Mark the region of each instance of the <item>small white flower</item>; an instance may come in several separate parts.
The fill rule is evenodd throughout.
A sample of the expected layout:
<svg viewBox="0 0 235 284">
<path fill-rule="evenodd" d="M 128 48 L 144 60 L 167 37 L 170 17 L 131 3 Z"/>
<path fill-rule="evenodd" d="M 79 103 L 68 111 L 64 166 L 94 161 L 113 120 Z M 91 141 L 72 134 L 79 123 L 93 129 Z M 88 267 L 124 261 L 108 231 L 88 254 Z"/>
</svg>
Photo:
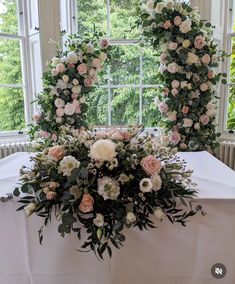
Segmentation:
<svg viewBox="0 0 235 284">
<path fill-rule="evenodd" d="M 147 192 L 151 192 L 151 191 L 153 187 L 153 186 L 152 182 L 150 178 L 143 178 L 140 182 L 139 184 L 140 188 L 140 189 L 143 193 Z"/>
<path fill-rule="evenodd" d="M 74 86 L 72 88 L 72 92 L 76 94 L 79 94 L 81 91 L 81 86 L 79 85 Z"/>
<path fill-rule="evenodd" d="M 76 86 L 77 85 L 79 85 L 79 81 L 77 79 L 73 79 L 72 84 Z"/>
<path fill-rule="evenodd" d="M 79 58 L 77 54 L 74 52 L 69 52 L 67 55 L 67 62 L 70 64 L 76 64 L 78 62 L 78 58 Z"/>
<path fill-rule="evenodd" d="M 73 169 L 78 168 L 79 168 L 80 164 L 80 162 L 72 156 L 65 156 L 61 162 L 60 163 L 60 172 L 62 172 L 64 176 L 70 176 L 72 172 Z"/>
<path fill-rule="evenodd" d="M 98 213 L 96 214 L 96 218 L 93 219 L 94 226 L 95 225 L 98 227 L 102 227 L 104 223 L 104 216 L 102 214 Z"/>
<path fill-rule="evenodd" d="M 98 192 L 104 199 L 105 200 L 109 199 L 114 200 L 116 200 L 120 193 L 120 187 L 118 181 L 115 180 L 109 177 L 105 177 L 107 176 L 100 178 L 98 178 Z"/>
<path fill-rule="evenodd" d="M 28 217 L 33 214 L 34 211 L 36 207 L 35 203 L 29 203 L 28 205 L 24 207 L 24 211 L 26 216 Z"/>
<path fill-rule="evenodd" d="M 154 212 L 155 217 L 159 220 L 162 220 L 163 219 L 165 215 L 163 211 L 160 207 L 157 207 L 155 211 Z"/>
<path fill-rule="evenodd" d="M 190 19 L 188 19 L 184 21 L 180 24 L 179 28 L 180 26 L 180 32 L 186 34 L 184 33 L 188 33 L 191 29 L 191 27 L 192 23 Z"/>
<path fill-rule="evenodd" d="M 60 98 L 56 98 L 55 102 L 54 102 L 56 107 L 59 108 L 61 108 L 65 106 L 65 104 L 64 100 Z"/>
<path fill-rule="evenodd" d="M 160 190 L 162 185 L 162 181 L 160 175 L 158 174 L 154 174 L 156 175 L 151 176 L 151 180 L 153 185 L 153 190 L 156 191 Z"/>
<path fill-rule="evenodd" d="M 81 97 L 79 100 L 79 101 L 81 104 L 85 103 L 86 99 L 85 97 Z"/>
<path fill-rule="evenodd" d="M 130 224 L 135 222 L 136 221 L 136 217 L 134 213 L 132 212 L 128 212 L 126 218 L 127 225 L 128 224 Z"/>
<path fill-rule="evenodd" d="M 106 161 L 111 161 L 115 158 L 117 154 L 115 150 L 116 146 L 115 142 L 114 144 L 110 139 L 99 139 L 101 140 L 97 140 L 93 145 L 92 143 L 90 150 L 90 154 L 91 158 L 95 160 Z"/>
<path fill-rule="evenodd" d="M 66 84 L 69 80 L 69 76 L 67 75 L 63 75 L 62 78 L 62 79 Z"/>
</svg>

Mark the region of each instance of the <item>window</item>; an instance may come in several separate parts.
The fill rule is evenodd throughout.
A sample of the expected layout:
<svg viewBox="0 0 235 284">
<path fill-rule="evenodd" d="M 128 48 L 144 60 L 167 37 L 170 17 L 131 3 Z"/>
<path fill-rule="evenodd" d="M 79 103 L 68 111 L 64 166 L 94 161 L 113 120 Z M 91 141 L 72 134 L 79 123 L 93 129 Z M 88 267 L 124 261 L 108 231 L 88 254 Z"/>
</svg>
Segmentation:
<svg viewBox="0 0 235 284">
<path fill-rule="evenodd" d="M 23 70 L 24 60 L 23 51 L 25 43 L 24 31 L 23 27 L 22 18 L 20 15 L 20 11 L 22 11 L 22 6 L 20 1 L 12 0 L 0 0 L 0 117 L 1 115 L 0 124 L 0 133 L 11 131 L 22 130 L 26 128 L 25 103 L 24 96 L 25 98 L 25 90 L 26 86 L 24 81 Z"/>
<path fill-rule="evenodd" d="M 154 105 L 154 99 L 157 95 L 159 91 L 159 86 L 157 77 L 158 67 L 158 61 L 151 47 L 141 48 L 138 41 L 139 33 L 137 29 L 131 29 L 137 18 L 136 8 L 139 6 L 139 0 L 89 0 L 70 1 L 77 12 L 69 17 L 73 20 L 74 31 L 82 35 L 85 31 L 92 30 L 94 27 L 104 33 L 110 40 L 111 44 L 119 46 L 120 56 L 118 60 L 112 62 L 112 65 L 106 68 L 104 74 L 94 92 L 90 96 L 89 110 L 88 115 L 89 123 L 95 125 L 112 125 L 143 124 L 147 127 L 151 127 L 156 126 L 159 116 L 158 111 Z"/>
<path fill-rule="evenodd" d="M 226 107 L 227 111 L 225 111 L 226 115 L 226 128 L 231 130 L 235 130 L 235 1 L 231 1 L 232 6 L 229 8 L 230 12 L 230 18 L 228 26 L 227 43 L 228 41 L 228 53 L 231 53 L 231 56 L 229 60 L 228 81 L 227 88 L 228 100 L 226 103 Z"/>
</svg>

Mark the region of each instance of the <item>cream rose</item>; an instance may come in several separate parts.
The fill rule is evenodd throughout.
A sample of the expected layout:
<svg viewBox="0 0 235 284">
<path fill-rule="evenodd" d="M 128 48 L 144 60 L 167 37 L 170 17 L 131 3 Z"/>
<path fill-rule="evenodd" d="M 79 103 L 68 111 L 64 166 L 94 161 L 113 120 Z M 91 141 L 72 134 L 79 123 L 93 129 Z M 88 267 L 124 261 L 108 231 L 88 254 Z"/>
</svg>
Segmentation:
<svg viewBox="0 0 235 284">
<path fill-rule="evenodd" d="M 207 54 L 205 54 L 201 59 L 202 63 L 206 65 L 208 65 L 209 64 L 211 59 L 209 55 Z"/>
<path fill-rule="evenodd" d="M 200 86 L 200 90 L 203 92 L 206 92 L 208 89 L 209 88 L 207 84 L 206 83 L 202 83 Z"/>
<path fill-rule="evenodd" d="M 182 20 L 180 16 L 176 16 L 174 19 L 174 23 L 177 27 L 178 26 L 182 23 Z"/>
<path fill-rule="evenodd" d="M 169 45 L 169 49 L 172 50 L 176 50 L 178 46 L 179 45 L 175 42 L 170 42 Z"/>
<path fill-rule="evenodd" d="M 188 128 L 189 128 L 193 125 L 193 121 L 192 120 L 188 118 L 184 118 L 183 121 L 183 127 Z"/>
<path fill-rule="evenodd" d="M 177 80 L 173 80 L 171 84 L 172 88 L 176 88 L 177 89 L 180 85 L 179 81 Z"/>
<path fill-rule="evenodd" d="M 90 151 L 90 155 L 92 159 L 102 161 L 111 161 L 115 158 L 117 154 L 115 150 L 116 146 L 115 142 L 114 144 L 110 139 L 99 139 L 101 140 L 97 140 L 94 144 L 91 145 Z"/>
<path fill-rule="evenodd" d="M 186 40 L 183 41 L 182 45 L 184 48 L 188 48 L 191 44 L 191 42 L 190 41 L 186 39 Z"/>
<path fill-rule="evenodd" d="M 130 224 L 135 222 L 136 221 L 136 217 L 134 213 L 132 212 L 128 212 L 126 218 L 127 225 L 128 224 Z"/>
<path fill-rule="evenodd" d="M 170 63 L 167 68 L 168 72 L 173 74 L 177 72 L 178 70 L 178 65 L 174 62 L 172 63 Z"/>
<path fill-rule="evenodd" d="M 200 49 L 202 49 L 206 44 L 205 38 L 204 37 L 200 35 L 201 36 L 197 36 L 195 39 L 194 44 L 195 48 Z"/>
<path fill-rule="evenodd" d="M 28 217 L 31 216 L 36 208 L 36 207 L 35 203 L 29 203 L 28 205 L 24 207 L 24 211 L 26 216 Z"/>
<path fill-rule="evenodd" d="M 191 29 L 191 25 L 192 25 L 191 19 L 190 21 L 189 19 L 184 21 L 180 24 L 179 28 L 180 26 L 180 32 L 186 34 L 184 33 L 188 33 Z"/>
<path fill-rule="evenodd" d="M 186 61 L 188 65 L 190 65 L 198 63 L 199 59 L 198 56 L 191 52 L 188 52 L 187 56 L 187 60 Z"/>
</svg>

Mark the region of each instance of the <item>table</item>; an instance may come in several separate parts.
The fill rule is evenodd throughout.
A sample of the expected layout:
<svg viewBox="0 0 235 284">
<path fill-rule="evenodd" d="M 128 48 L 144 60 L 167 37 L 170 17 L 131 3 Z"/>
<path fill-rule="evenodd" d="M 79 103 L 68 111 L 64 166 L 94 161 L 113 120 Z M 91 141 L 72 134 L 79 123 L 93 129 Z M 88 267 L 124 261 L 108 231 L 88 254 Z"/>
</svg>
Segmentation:
<svg viewBox="0 0 235 284">
<path fill-rule="evenodd" d="M 45 244 L 41 247 L 38 242 L 37 232 L 43 220 L 36 216 L 25 218 L 23 212 L 15 213 L 16 208 L 20 205 L 13 201 L 0 204 L 0 224 L 1 228 L 0 241 L 0 284 L 125 284 L 212 284 L 216 283 L 235 284 L 235 252 L 234 248 L 235 238 L 235 173 L 221 162 L 206 152 L 180 153 L 179 156 L 187 161 L 188 167 L 194 170 L 193 180 L 198 183 L 198 200 L 207 212 L 207 217 L 197 216 L 191 219 L 186 228 L 179 225 L 172 225 L 166 220 L 158 224 L 160 228 L 145 232 L 141 232 L 136 229 L 126 230 L 126 242 L 121 250 L 114 250 L 112 259 L 107 258 L 103 263 L 97 260 L 93 254 L 83 254 L 76 251 L 79 247 L 79 243 L 75 235 L 66 236 L 64 240 L 57 232 L 57 224 L 50 225 L 45 231 Z M 17 153 L 0 160 L 0 196 L 11 191 L 18 178 L 18 170 L 21 165 L 29 165 L 29 153 Z M 220 262 L 226 266 L 227 272 L 225 278 L 218 280 L 212 277 L 210 270 L 213 264 Z"/>
</svg>

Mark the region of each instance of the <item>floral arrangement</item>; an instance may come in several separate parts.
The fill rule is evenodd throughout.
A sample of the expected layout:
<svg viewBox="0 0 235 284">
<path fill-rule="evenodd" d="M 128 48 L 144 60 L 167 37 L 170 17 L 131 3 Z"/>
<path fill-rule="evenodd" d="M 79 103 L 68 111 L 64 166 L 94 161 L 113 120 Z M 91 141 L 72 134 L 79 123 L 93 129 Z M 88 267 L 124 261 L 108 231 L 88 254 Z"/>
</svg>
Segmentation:
<svg viewBox="0 0 235 284">
<path fill-rule="evenodd" d="M 75 35 L 70 36 L 65 44 L 66 51 L 62 51 L 58 49 L 57 54 L 49 64 L 49 71 L 44 73 L 44 89 L 43 93 L 39 95 L 37 102 L 40 107 L 39 113 L 34 116 L 35 125 L 31 125 L 29 133 L 33 141 L 42 138 L 44 144 L 48 145 L 57 140 L 62 128 L 68 126 L 77 129 L 81 127 L 86 127 L 86 113 L 87 107 L 86 102 L 94 85 L 98 80 L 98 74 L 102 69 L 104 64 L 107 59 L 110 48 L 108 40 L 104 38 L 99 43 L 95 38 L 92 43 L 89 39 L 81 39 Z"/>
<path fill-rule="evenodd" d="M 30 158 L 33 162 L 31 168 L 22 167 L 21 172 L 20 187 L 15 189 L 14 195 L 18 196 L 23 193 L 20 200 L 23 204 L 18 210 L 24 210 L 27 216 L 34 214 L 44 218 L 44 224 L 39 231 L 39 237 L 41 244 L 43 240 L 43 229 L 51 219 L 53 213 L 59 222 L 58 231 L 62 236 L 75 232 L 80 240 L 83 233 L 86 239 L 81 250 L 92 250 L 101 260 L 105 251 L 112 256 L 112 246 L 120 248 L 125 239 L 124 228 L 137 227 L 141 230 L 155 227 L 154 222 L 166 217 L 173 223 L 179 223 L 185 226 L 188 217 L 195 215 L 199 211 L 203 212 L 200 205 L 195 206 L 193 197 L 196 193 L 190 178 L 192 172 L 185 169 L 185 163 L 176 156 L 174 151 L 162 145 L 152 136 L 147 134 L 143 136 L 138 135 L 141 129 L 133 128 L 127 131 L 114 129 L 106 131 L 98 131 L 74 130 L 69 134 L 60 136 L 56 144 Z"/>
<path fill-rule="evenodd" d="M 156 104 L 163 116 L 164 125 L 169 135 L 169 142 L 174 146 L 183 151 L 189 151 L 206 150 L 212 153 L 217 145 L 215 138 L 221 134 L 216 133 L 214 122 L 215 122 L 215 99 L 217 98 L 215 88 L 221 77 L 226 77 L 225 73 L 222 74 L 215 71 L 219 64 L 225 58 L 225 53 L 217 50 L 217 45 L 214 41 L 212 36 L 213 30 L 210 23 L 200 20 L 200 15 L 196 9 L 191 8 L 189 4 L 175 1 L 148 0 L 142 11 L 139 23 L 141 27 L 143 37 L 152 44 L 153 48 L 160 49 L 160 76 L 164 86 L 160 97 L 156 98 Z M 226 79 L 222 79 L 222 83 L 226 83 Z"/>
</svg>

